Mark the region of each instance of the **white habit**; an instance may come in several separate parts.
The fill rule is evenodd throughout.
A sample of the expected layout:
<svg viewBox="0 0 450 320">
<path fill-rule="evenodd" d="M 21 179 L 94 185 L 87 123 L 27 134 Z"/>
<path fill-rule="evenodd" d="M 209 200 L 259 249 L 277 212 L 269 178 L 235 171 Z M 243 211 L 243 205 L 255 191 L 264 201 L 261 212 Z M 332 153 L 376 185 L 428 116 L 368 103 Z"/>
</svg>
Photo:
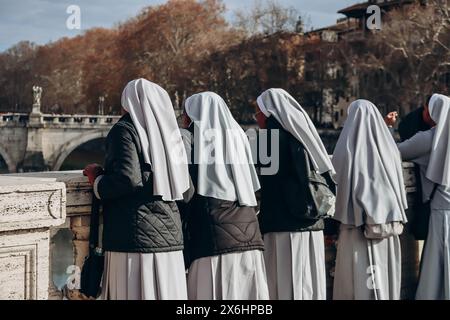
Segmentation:
<svg viewBox="0 0 450 320">
<path fill-rule="evenodd" d="M 346 122 L 333 154 L 333 164 L 336 170 L 337 191 L 335 219 L 341 222 L 338 244 L 333 296 L 334 300 L 400 300 L 401 284 L 401 250 L 399 237 L 407 220 L 405 213 L 407 206 L 401 158 L 395 142 L 378 109 L 368 100 L 357 100 L 350 105 Z M 375 231 L 380 231 L 378 240 L 375 235 Z"/>
<path fill-rule="evenodd" d="M 188 273 L 188 296 L 190 300 L 269 300 L 269 298 L 263 254 L 261 250 L 254 250 L 240 253 L 234 253 L 211 257 L 202 258 L 193 262 Z"/>
<path fill-rule="evenodd" d="M 102 286 L 102 294 L 101 298 L 105 300 L 187 300 L 187 290 L 185 274 L 183 253 L 180 250 L 175 252 L 147 254 L 106 252 L 105 259 L 104 276 Z"/>
<path fill-rule="evenodd" d="M 264 236 L 265 248 L 265 258 L 269 290 L 271 300 L 326 300 L 326 279 L 325 256 L 324 236 L 322 231 L 304 232 L 269 233 Z"/>
<path fill-rule="evenodd" d="M 423 200 L 428 201 L 435 186 L 438 186 L 431 203 L 431 211 L 427 238 L 422 256 L 420 277 L 416 296 L 417 300 L 450 300 L 450 162 L 450 99 L 444 95 L 434 94 L 429 103 L 429 109 L 431 117 L 436 124 L 436 127 L 424 132 L 420 132 L 410 139 L 398 145 L 400 151 L 404 160 L 410 160 L 420 165 L 423 196 Z"/>
</svg>

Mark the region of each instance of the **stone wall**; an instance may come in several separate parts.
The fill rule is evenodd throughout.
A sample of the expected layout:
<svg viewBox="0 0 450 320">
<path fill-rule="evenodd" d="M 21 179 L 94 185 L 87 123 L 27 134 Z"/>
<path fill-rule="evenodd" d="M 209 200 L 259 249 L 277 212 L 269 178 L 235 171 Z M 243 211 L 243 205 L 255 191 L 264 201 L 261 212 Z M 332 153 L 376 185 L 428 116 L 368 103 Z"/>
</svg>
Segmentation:
<svg viewBox="0 0 450 320">
<path fill-rule="evenodd" d="M 71 172 L 48 172 L 20 174 L 20 176 L 39 178 L 45 177 L 64 184 L 66 189 L 66 218 L 65 223 L 51 229 L 52 238 L 50 242 L 51 250 L 51 272 L 49 280 L 51 289 L 49 299 L 59 299 L 68 297 L 72 299 L 84 299 L 77 291 L 80 272 L 85 258 L 88 253 L 88 247 L 90 216 L 92 197 L 92 189 L 85 177 L 83 177 L 81 172 L 75 171 Z M 70 243 L 67 243 L 67 237 L 70 237 Z"/>
<path fill-rule="evenodd" d="M 66 209 L 66 193 L 65 184 L 56 182 L 48 179 L 11 177 L 2 176 L 0 180 L 0 299 L 47 299 L 49 291 L 50 255 L 49 245 L 50 233 L 50 227 L 56 227 L 64 222 Z"/>
<path fill-rule="evenodd" d="M 48 179 L 57 183 L 63 183 L 65 187 L 65 210 L 67 214 L 64 221 L 59 221 L 58 225 L 53 226 L 50 231 L 51 238 L 50 244 L 51 260 L 49 266 L 50 275 L 47 279 L 50 299 L 59 299 L 63 298 L 74 299 L 84 299 L 77 290 L 79 275 L 84 259 L 88 252 L 88 243 L 90 215 L 90 206 L 92 199 L 92 192 L 86 178 L 82 176 L 81 172 L 48 172 L 44 173 L 21 174 L 27 178 Z M 421 243 L 416 241 L 406 232 L 402 237 L 403 272 L 402 295 L 403 299 L 412 299 L 416 288 L 421 247 Z M 43 239 L 42 250 L 47 250 L 48 241 L 49 235 L 43 237 L 39 234 L 40 230 L 25 235 L 18 231 L 11 234 L 4 234 L 0 227 L 0 284 L 2 283 L 2 251 L 11 241 L 8 237 L 13 236 L 19 239 L 33 238 L 36 243 L 39 239 Z M 336 252 L 334 242 L 328 242 L 326 249 L 328 292 L 332 293 L 332 274 Z M 412 164 L 404 163 L 405 182 L 410 202 L 412 193 L 416 191 Z M 36 298 L 36 295 L 15 293 L 5 298 Z M 19 288 L 23 282 L 22 277 L 20 281 L 10 284 Z M 16 269 L 13 265 L 18 260 L 11 257 L 11 264 L 9 268 Z M 4 200 L 0 191 L 0 203 Z M 409 209 L 408 216 L 412 216 L 413 212 Z M 0 285 L 0 296 L 2 297 L 2 290 Z M 9 281 L 16 277 L 12 275 Z M 0 210 L 0 217 L 2 216 L 2 210 Z"/>
</svg>

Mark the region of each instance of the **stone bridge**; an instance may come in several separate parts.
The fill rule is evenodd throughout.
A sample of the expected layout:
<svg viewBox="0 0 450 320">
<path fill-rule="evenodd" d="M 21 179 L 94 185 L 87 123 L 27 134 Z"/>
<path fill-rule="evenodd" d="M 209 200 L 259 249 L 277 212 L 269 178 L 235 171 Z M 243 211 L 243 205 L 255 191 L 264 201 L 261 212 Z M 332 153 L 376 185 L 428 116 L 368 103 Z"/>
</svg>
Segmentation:
<svg viewBox="0 0 450 320">
<path fill-rule="evenodd" d="M 0 114 L 0 156 L 6 164 L 8 172 L 47 171 L 59 171 L 66 157 L 75 149 L 85 143 L 100 138 L 105 138 L 114 123 L 118 121 L 119 116 L 83 115 L 60 115 L 36 113 L 24 114 Z"/>
</svg>

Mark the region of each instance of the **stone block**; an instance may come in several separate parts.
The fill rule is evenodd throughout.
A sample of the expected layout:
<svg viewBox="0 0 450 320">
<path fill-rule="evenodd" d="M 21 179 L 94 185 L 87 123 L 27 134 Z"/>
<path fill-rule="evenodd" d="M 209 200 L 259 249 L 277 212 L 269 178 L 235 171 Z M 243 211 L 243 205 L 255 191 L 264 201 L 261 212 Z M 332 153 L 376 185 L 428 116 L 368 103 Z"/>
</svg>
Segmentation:
<svg viewBox="0 0 450 320">
<path fill-rule="evenodd" d="M 72 227 L 71 230 L 73 232 L 74 236 L 74 240 L 79 240 L 88 241 L 89 239 L 89 230 L 90 232 L 89 226 L 79 226 L 75 227 Z"/>
<path fill-rule="evenodd" d="M 75 263 L 75 264 L 81 268 L 83 265 L 84 261 L 87 256 L 89 252 L 89 242 L 84 240 L 75 240 L 73 241 L 74 245 Z"/>
<path fill-rule="evenodd" d="M 40 179 L 0 176 L 0 299 L 48 299 L 49 281 L 50 256 L 49 247 L 50 227 L 59 225 L 64 223 L 66 201 L 64 184 Z"/>
<path fill-rule="evenodd" d="M 51 182 L 35 178 L 5 177 L 0 178 L 0 232 L 15 230 L 32 229 L 54 226 L 64 223 L 66 211 L 66 191 L 64 183 Z"/>
</svg>

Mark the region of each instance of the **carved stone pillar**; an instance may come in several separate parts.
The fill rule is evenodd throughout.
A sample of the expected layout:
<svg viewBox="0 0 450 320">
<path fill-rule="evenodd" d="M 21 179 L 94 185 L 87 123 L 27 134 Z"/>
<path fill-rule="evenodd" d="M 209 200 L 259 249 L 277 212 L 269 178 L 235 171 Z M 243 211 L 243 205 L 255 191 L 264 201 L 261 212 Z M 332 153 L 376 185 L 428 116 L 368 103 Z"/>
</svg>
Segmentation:
<svg viewBox="0 0 450 320">
<path fill-rule="evenodd" d="M 7 176 L 0 176 L 0 299 L 47 299 L 49 286 L 49 247 L 50 227 L 64 223 L 66 214 L 66 189 L 64 184 L 43 179 L 35 178 L 26 178 Z"/>
<path fill-rule="evenodd" d="M 43 151 L 43 139 L 42 139 L 44 127 L 42 123 L 32 123 L 31 120 L 27 127 L 27 145 L 25 154 L 24 159 L 20 167 L 24 172 L 41 171 L 45 171 L 49 169 L 44 158 Z"/>
<path fill-rule="evenodd" d="M 80 272 L 83 265 L 84 260 L 88 253 L 89 246 L 89 230 L 92 196 L 93 198 L 92 189 L 86 177 L 84 177 L 80 171 L 73 171 L 69 172 L 42 172 L 21 174 L 16 176 L 50 179 L 65 184 L 66 196 L 66 224 L 51 228 L 50 264 L 51 270 L 49 281 L 49 286 L 50 290 L 49 299 L 60 299 L 62 298 L 60 289 L 64 291 L 64 297 L 73 300 L 85 299 L 78 290 Z M 69 244 L 66 241 L 68 236 L 70 237 Z"/>
<path fill-rule="evenodd" d="M 43 115 L 41 112 L 41 100 L 42 88 L 37 86 L 33 86 L 33 104 L 32 111 L 29 115 L 29 121 L 27 125 L 27 144 L 26 151 L 23 162 L 21 165 L 21 170 L 26 172 L 33 171 L 43 171 L 48 170 L 43 154 L 43 143 L 42 138 L 44 127 Z"/>
</svg>

